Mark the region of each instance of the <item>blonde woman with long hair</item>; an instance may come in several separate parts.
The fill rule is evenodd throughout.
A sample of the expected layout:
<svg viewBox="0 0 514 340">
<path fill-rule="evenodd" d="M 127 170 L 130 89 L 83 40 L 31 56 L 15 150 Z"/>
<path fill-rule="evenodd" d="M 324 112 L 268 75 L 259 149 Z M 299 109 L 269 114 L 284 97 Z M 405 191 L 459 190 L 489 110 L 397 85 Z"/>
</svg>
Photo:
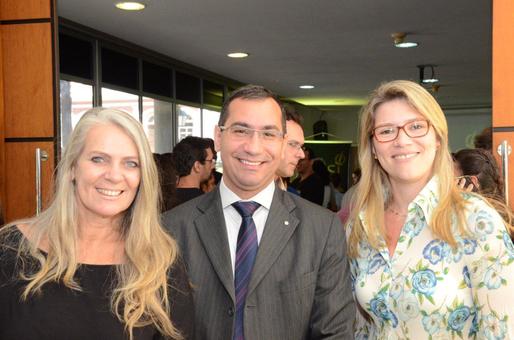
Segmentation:
<svg viewBox="0 0 514 340">
<path fill-rule="evenodd" d="M 448 128 L 443 112 L 433 97 L 421 85 L 408 81 L 393 81 L 384 84 L 374 91 L 361 113 L 360 128 L 359 161 L 363 172 L 354 197 L 355 205 L 348 226 L 349 249 L 354 293 L 359 306 L 360 316 L 356 325 L 356 338 L 383 339 L 503 339 L 514 338 L 514 247 L 507 233 L 508 226 L 494 209 L 480 196 L 462 191 L 458 188 L 453 175 L 453 164 L 448 148 Z"/>
<path fill-rule="evenodd" d="M 161 226 L 159 214 L 159 187 L 157 171 L 149 146 L 140 123 L 125 112 L 112 109 L 95 108 L 85 113 L 74 130 L 59 164 L 56 177 L 54 198 L 49 207 L 38 216 L 8 224 L 0 232 L 0 339 L 183 339 L 193 335 L 192 295 L 185 269 L 179 258 L 176 243 Z"/>
</svg>

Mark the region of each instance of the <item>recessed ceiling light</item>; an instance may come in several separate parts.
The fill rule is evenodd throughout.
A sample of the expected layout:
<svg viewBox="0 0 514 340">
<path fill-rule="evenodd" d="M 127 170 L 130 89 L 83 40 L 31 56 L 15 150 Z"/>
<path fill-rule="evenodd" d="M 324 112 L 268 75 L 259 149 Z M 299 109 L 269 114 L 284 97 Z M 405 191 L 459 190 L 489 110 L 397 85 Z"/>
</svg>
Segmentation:
<svg viewBox="0 0 514 340">
<path fill-rule="evenodd" d="M 403 43 L 399 43 L 395 44 L 395 47 L 400 48 L 411 48 L 419 46 L 417 42 L 401 42 Z"/>
<path fill-rule="evenodd" d="M 249 54 L 244 52 L 231 52 L 233 53 L 228 53 L 227 56 L 231 58 L 245 58 L 249 56 Z"/>
<path fill-rule="evenodd" d="M 398 33 L 394 33 L 390 36 L 393 38 L 394 42 L 394 46 L 398 48 L 410 48 L 417 47 L 418 43 L 417 42 L 405 41 L 407 34 L 403 32 L 396 32 Z"/>
<path fill-rule="evenodd" d="M 312 85 L 300 85 L 299 88 L 304 89 L 312 89 L 316 86 Z"/>
<path fill-rule="evenodd" d="M 146 6 L 145 4 L 138 2 L 117 2 L 115 6 L 119 9 L 130 11 L 136 11 L 143 10 Z"/>
</svg>

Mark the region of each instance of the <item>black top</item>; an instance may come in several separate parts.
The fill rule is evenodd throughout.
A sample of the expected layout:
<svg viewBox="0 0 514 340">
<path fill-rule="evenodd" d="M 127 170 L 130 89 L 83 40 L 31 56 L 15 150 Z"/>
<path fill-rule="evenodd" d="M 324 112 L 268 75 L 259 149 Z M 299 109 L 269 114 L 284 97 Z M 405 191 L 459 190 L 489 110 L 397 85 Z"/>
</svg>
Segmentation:
<svg viewBox="0 0 514 340">
<path fill-rule="evenodd" d="M 124 326 L 110 310 L 110 295 L 115 278 L 116 265 L 80 265 L 75 276 L 83 291 L 76 291 L 56 283 L 48 283 L 43 286 L 42 293 L 31 297 L 23 303 L 20 296 L 26 283 L 16 278 L 15 264 L 16 260 L 16 249 L 22 237 L 21 232 L 12 233 L 9 240 L 1 239 L 0 250 L 0 339 L 33 340 L 59 340 L 82 339 L 105 340 L 129 339 Z M 191 289 L 183 263 L 177 263 L 169 273 L 172 323 L 179 329 L 186 339 L 193 337 L 194 323 L 194 310 Z M 134 339 L 163 339 L 153 325 L 133 329 Z"/>
<path fill-rule="evenodd" d="M 176 193 L 175 206 L 177 206 L 192 199 L 204 194 L 202 190 L 198 188 L 176 188 Z"/>
<path fill-rule="evenodd" d="M 299 176 L 291 185 L 297 189 L 300 193 L 300 196 L 310 201 L 319 205 L 323 205 L 324 191 L 324 185 L 322 180 L 317 174 L 313 174 L 308 177 L 305 180 L 301 181 Z"/>
</svg>

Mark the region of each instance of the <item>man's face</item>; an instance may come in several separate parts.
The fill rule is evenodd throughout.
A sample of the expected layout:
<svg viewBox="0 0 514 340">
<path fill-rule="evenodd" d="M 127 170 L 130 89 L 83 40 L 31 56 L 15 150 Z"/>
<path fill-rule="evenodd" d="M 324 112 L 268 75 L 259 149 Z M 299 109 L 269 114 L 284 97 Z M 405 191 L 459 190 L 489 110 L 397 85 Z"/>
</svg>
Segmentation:
<svg viewBox="0 0 514 340">
<path fill-rule="evenodd" d="M 302 174 L 307 173 L 312 166 L 312 162 L 311 162 L 309 153 L 308 151 L 304 151 L 304 158 L 303 158 L 300 160 L 299 160 L 296 168 L 299 174 Z"/>
<path fill-rule="evenodd" d="M 272 98 L 260 99 L 245 99 L 237 98 L 231 102 L 228 108 L 229 113 L 222 132 L 218 126 L 215 130 L 215 137 L 216 149 L 220 151 L 223 164 L 223 177 L 225 185 L 240 197 L 245 199 L 253 196 L 262 190 L 273 180 L 283 154 L 285 139 L 281 137 L 272 139 L 255 132 L 245 136 L 238 129 L 230 130 L 235 126 L 259 130 L 271 130 L 283 132 L 282 125 L 282 113 L 278 104 Z"/>
<path fill-rule="evenodd" d="M 287 141 L 285 147 L 284 157 L 281 161 L 277 174 L 281 177 L 290 177 L 293 175 L 297 165 L 299 161 L 305 157 L 302 147 L 304 143 L 304 135 L 302 127 L 294 121 L 289 120 L 286 122 L 287 130 Z"/>
</svg>

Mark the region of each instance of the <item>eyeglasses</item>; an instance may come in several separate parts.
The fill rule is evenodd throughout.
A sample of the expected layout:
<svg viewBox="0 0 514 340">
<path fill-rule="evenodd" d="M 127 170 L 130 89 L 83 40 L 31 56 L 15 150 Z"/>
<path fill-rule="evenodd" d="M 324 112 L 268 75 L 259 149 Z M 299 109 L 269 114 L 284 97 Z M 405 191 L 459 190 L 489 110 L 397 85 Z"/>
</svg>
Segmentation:
<svg viewBox="0 0 514 340">
<path fill-rule="evenodd" d="M 270 142 L 274 142 L 280 140 L 285 135 L 281 131 L 274 129 L 262 129 L 264 130 L 250 128 L 238 125 L 233 125 L 228 127 L 224 126 L 219 126 L 221 131 L 227 131 L 230 137 L 234 139 L 240 140 L 244 140 L 251 139 L 254 135 L 255 132 L 257 132 L 260 139 L 264 141 Z"/>
<path fill-rule="evenodd" d="M 215 158 L 211 159 L 205 159 L 204 162 L 215 162 L 218 160 Z"/>
<path fill-rule="evenodd" d="M 417 120 L 406 123 L 403 126 L 385 125 L 374 128 L 371 135 L 375 137 L 378 142 L 387 142 L 395 140 L 398 136 L 400 130 L 403 130 L 408 137 L 414 138 L 418 138 L 427 135 L 430 127 L 430 123 L 426 120 Z"/>
<path fill-rule="evenodd" d="M 296 151 L 303 150 L 304 147 L 303 144 L 302 144 L 297 141 L 291 140 L 292 141 L 288 141 L 287 144 L 288 146 L 296 150 Z"/>
</svg>

